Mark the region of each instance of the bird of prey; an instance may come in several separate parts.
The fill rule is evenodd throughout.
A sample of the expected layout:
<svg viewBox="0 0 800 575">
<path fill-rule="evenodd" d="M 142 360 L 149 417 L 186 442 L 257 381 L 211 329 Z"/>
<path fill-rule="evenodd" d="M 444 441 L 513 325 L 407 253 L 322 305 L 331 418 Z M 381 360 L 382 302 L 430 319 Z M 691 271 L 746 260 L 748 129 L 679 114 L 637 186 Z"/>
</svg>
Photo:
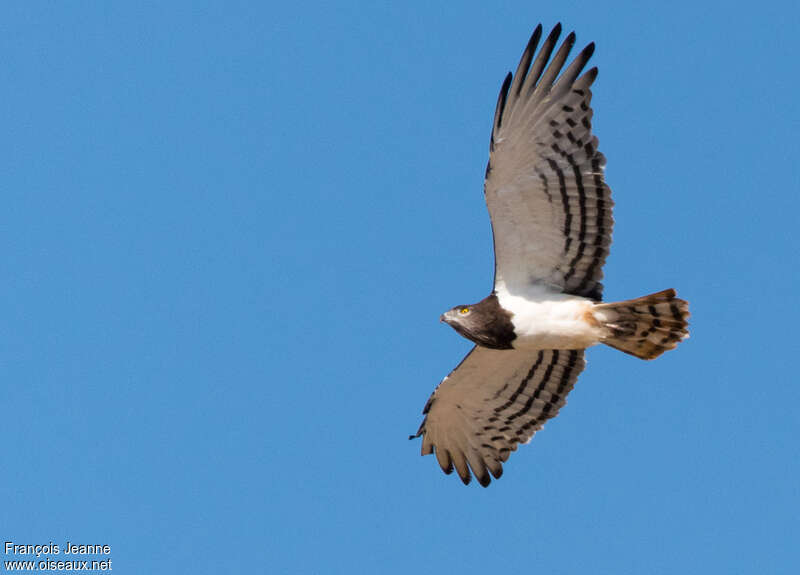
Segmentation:
<svg viewBox="0 0 800 575">
<path fill-rule="evenodd" d="M 476 304 L 456 306 L 442 315 L 441 320 L 476 344 L 461 362 L 438 386 L 423 409 L 424 419 L 415 437 L 422 437 L 422 455 L 434 453 L 444 473 L 455 471 L 466 485 L 471 479 L 470 469 L 483 487 L 502 475 L 502 465 L 519 444 L 528 442 L 547 420 L 557 415 L 585 364 L 584 349 L 602 343 L 643 359 L 652 359 L 673 348 L 687 336 L 688 304 L 671 289 L 622 302 L 602 303 L 602 267 L 609 251 L 613 223 L 610 190 L 604 179 L 605 158 L 598 150 L 598 140 L 591 132 L 591 86 L 597 75 L 597 67 L 583 71 L 595 48 L 590 43 L 564 68 L 576 36 L 571 32 L 555 51 L 562 27 L 558 23 L 536 51 L 543 33 L 541 24 L 533 32 L 514 75 L 508 73 L 500 91 L 495 111 L 484 190 L 493 230 L 495 261 L 493 292 Z"/>
</svg>

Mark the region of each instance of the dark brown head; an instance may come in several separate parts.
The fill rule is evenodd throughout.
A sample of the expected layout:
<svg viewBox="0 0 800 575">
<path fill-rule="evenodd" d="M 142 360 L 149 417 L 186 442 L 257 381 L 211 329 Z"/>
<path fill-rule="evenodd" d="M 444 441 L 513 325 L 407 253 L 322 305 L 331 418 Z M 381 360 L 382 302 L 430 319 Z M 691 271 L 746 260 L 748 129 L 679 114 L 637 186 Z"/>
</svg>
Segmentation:
<svg viewBox="0 0 800 575">
<path fill-rule="evenodd" d="M 457 306 L 448 311 L 441 316 L 440 320 L 446 323 L 463 336 L 481 346 L 494 349 L 512 349 L 511 343 L 515 338 L 514 327 L 511 318 L 513 314 L 500 306 L 497 296 L 493 293 L 476 304 Z"/>
</svg>

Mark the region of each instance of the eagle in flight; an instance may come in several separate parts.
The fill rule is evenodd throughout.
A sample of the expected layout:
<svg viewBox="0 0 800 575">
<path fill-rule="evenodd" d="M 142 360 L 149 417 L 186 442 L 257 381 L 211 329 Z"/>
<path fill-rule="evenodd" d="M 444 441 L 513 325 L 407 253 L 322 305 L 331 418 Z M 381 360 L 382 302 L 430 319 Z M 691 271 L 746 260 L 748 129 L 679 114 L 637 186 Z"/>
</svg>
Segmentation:
<svg viewBox="0 0 800 575">
<path fill-rule="evenodd" d="M 456 306 L 442 315 L 441 320 L 476 344 L 456 368 L 437 386 L 424 408 L 424 420 L 414 438 L 422 436 L 422 455 L 435 453 L 442 470 L 449 475 L 454 469 L 467 485 L 473 473 L 483 487 L 502 475 L 503 464 L 520 443 L 527 443 L 546 421 L 557 415 L 585 364 L 584 349 L 600 342 L 642 359 L 654 359 L 687 337 L 688 304 L 671 289 L 627 301 L 602 303 L 602 267 L 609 251 L 613 223 L 610 190 L 604 179 L 605 160 L 591 131 L 591 86 L 597 75 L 597 67 L 583 71 L 595 48 L 589 44 L 563 69 L 576 38 L 571 32 L 556 51 L 561 25 L 553 29 L 536 52 L 543 33 L 541 24 L 534 30 L 514 75 L 508 73 L 500 91 L 494 117 L 484 191 L 492 226 L 495 256 L 495 275 L 492 293 L 476 304 Z"/>
</svg>

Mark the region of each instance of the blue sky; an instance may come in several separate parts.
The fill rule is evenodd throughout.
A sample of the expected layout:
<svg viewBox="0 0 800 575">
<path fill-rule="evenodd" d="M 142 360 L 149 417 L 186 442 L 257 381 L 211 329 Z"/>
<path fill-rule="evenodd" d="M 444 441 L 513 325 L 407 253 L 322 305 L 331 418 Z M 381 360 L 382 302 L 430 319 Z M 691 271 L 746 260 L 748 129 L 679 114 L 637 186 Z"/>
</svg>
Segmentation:
<svg viewBox="0 0 800 575">
<path fill-rule="evenodd" d="M 0 8 L 1 184 L 0 378 L 3 393 L 0 537 L 19 543 L 109 543 L 114 570 L 125 573 L 445 573 L 449 572 L 648 573 L 795 573 L 800 560 L 800 431 L 795 292 L 798 281 L 798 29 L 800 10 L 795 3 L 766 1 L 756 4 L 708 3 L 450 3 L 433 7 L 396 2 L 319 4 L 179 3 L 6 3 Z M 595 126 L 616 203 L 614 244 L 606 268 L 606 299 L 626 299 L 673 286 L 692 304 L 691 340 L 654 362 L 643 362 L 610 349 L 594 349 L 566 408 L 509 461 L 504 477 L 485 490 L 441 474 L 433 457 L 419 457 L 420 441 L 409 442 L 429 393 L 471 346 L 437 319 L 447 307 L 481 299 L 491 288 L 493 248 L 481 187 L 496 94 L 536 24 L 559 22 L 596 46 Z"/>
</svg>

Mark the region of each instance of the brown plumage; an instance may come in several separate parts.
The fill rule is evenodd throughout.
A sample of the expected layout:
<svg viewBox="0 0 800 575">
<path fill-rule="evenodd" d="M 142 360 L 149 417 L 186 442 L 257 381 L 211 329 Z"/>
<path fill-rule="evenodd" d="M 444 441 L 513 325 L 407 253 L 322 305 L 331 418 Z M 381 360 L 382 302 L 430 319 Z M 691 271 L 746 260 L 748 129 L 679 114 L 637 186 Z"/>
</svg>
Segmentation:
<svg viewBox="0 0 800 575">
<path fill-rule="evenodd" d="M 603 339 L 603 343 L 624 352 L 646 360 L 654 359 L 666 351 L 675 348 L 680 341 L 688 337 L 687 319 L 690 315 L 687 302 L 676 297 L 675 289 L 668 289 L 653 294 L 630 300 L 596 305 L 593 309 L 594 315 L 610 332 L 609 336 Z"/>
</svg>

